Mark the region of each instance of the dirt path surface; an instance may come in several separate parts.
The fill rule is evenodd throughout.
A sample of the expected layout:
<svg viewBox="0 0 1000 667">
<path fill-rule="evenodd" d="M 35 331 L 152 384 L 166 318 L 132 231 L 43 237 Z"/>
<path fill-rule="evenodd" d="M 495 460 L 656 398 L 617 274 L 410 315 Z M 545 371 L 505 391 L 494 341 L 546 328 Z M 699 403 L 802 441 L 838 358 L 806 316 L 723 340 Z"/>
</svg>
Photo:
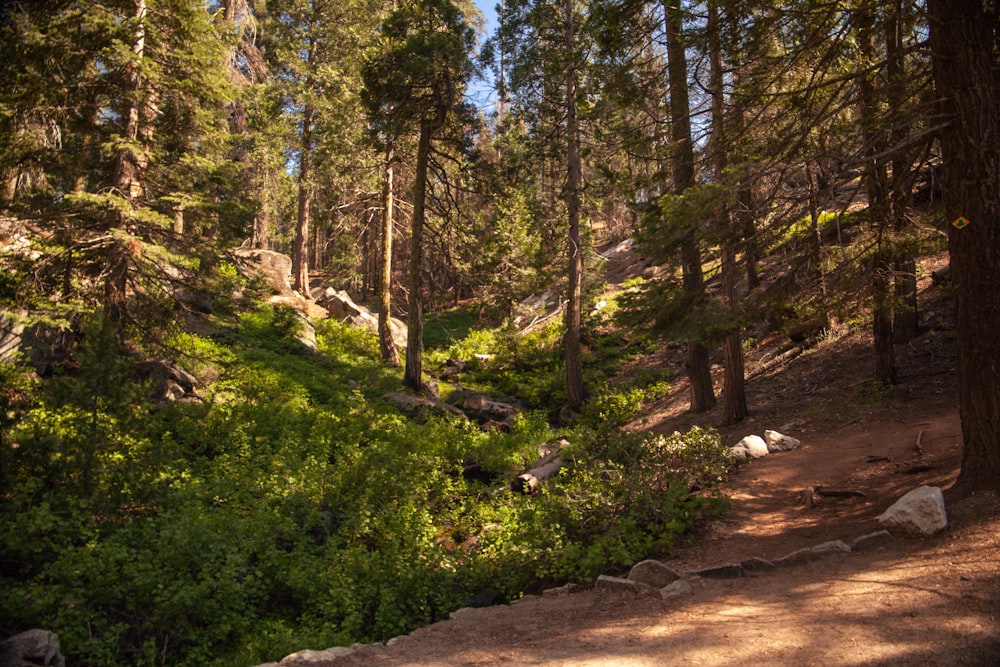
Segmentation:
<svg viewBox="0 0 1000 667">
<path fill-rule="evenodd" d="M 461 610 L 451 618 L 380 646 L 365 646 L 329 665 L 443 667 L 481 665 L 602 666 L 704 665 L 723 666 L 1000 665 L 1000 497 L 987 494 L 948 500 L 949 528 L 933 538 L 892 540 L 875 548 L 735 579 L 690 578 L 692 592 L 673 599 L 599 591 L 586 586 L 571 595 L 527 598 L 513 605 Z M 948 487 L 958 474 L 961 447 L 953 336 L 947 322 L 929 326 L 916 342 L 897 348 L 901 383 L 890 390 L 868 382 L 872 364 L 870 335 L 858 333 L 814 346 L 773 368 L 768 362 L 775 352 L 748 359 L 750 418 L 739 426 L 720 429 L 725 444 L 733 444 L 745 435 L 774 429 L 803 440 L 800 449 L 752 461 L 735 473 L 728 486 L 733 508 L 724 517 L 703 523 L 662 561 L 682 573 L 756 557 L 772 559 L 832 540 L 851 542 L 878 529 L 877 517 L 905 492 L 924 484 Z M 681 382 L 634 427 L 656 431 L 684 430 L 694 423 L 718 423 L 719 414 L 688 416 L 685 384 Z M 676 377 L 683 377 L 681 351 L 666 349 L 649 363 L 677 367 Z M 922 307 L 931 317 L 944 310 L 930 301 Z"/>
<path fill-rule="evenodd" d="M 694 578 L 691 594 L 668 600 L 588 589 L 567 596 L 528 598 L 513 605 L 459 611 L 452 619 L 419 630 L 384 647 L 364 647 L 333 664 L 376 666 L 543 665 L 547 666 L 744 665 L 1000 665 L 1000 498 L 987 494 L 949 502 L 949 529 L 932 538 L 892 541 L 880 547 L 753 576 L 725 580 Z M 771 559 L 831 540 L 851 541 L 878 529 L 877 516 L 904 493 L 923 484 L 947 487 L 958 472 L 961 436 L 949 355 L 930 361 L 917 350 L 902 360 L 904 382 L 887 396 L 856 380 L 868 362 L 866 341 L 862 335 L 855 341 L 842 341 L 820 359 L 804 354 L 777 373 L 751 384 L 751 404 L 757 406 L 747 423 L 721 431 L 727 444 L 770 427 L 802 439 L 801 449 L 752 461 L 737 472 L 729 486 L 733 506 L 729 514 L 703 525 L 664 561 L 682 573 L 755 556 Z M 648 416 L 644 429 L 681 430 L 695 419 L 683 414 L 683 385 Z"/>
</svg>

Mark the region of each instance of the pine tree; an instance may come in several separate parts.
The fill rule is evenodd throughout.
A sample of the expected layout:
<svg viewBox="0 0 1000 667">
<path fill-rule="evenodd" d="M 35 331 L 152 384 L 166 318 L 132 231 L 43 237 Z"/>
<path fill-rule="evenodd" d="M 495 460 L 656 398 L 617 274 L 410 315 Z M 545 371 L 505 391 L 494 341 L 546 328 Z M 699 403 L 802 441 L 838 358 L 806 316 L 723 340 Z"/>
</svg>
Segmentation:
<svg viewBox="0 0 1000 667">
<path fill-rule="evenodd" d="M 418 135 L 412 196 L 413 210 L 411 221 L 409 275 L 408 330 L 404 384 L 417 392 L 422 386 L 423 239 L 426 211 L 428 172 L 432 142 L 437 132 L 443 128 L 448 117 L 459 104 L 471 71 L 471 52 L 474 33 L 460 9 L 449 0 L 412 0 L 402 3 L 382 22 L 383 41 L 375 55 L 367 61 L 364 72 L 366 105 L 373 122 L 380 125 L 388 136 L 395 137 L 414 122 Z"/>
</svg>

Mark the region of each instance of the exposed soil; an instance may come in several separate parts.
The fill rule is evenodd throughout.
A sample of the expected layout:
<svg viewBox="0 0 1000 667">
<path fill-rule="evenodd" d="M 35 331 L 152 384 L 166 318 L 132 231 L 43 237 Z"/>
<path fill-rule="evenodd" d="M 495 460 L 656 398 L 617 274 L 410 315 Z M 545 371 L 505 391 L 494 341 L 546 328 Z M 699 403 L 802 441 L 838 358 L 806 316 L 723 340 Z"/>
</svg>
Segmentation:
<svg viewBox="0 0 1000 667">
<path fill-rule="evenodd" d="M 693 593 L 669 600 L 586 589 L 567 596 L 530 598 L 513 605 L 464 610 L 443 621 L 382 646 L 364 647 L 330 664 L 383 666 L 532 665 L 600 666 L 621 665 L 1000 665 L 1000 497 L 987 493 L 949 501 L 949 528 L 931 539 L 897 539 L 880 548 L 738 579 L 695 579 Z M 751 417 L 740 425 L 719 429 L 728 445 L 748 434 L 774 429 L 803 440 L 802 448 L 752 461 L 735 473 L 728 486 L 733 508 L 721 518 L 706 522 L 663 560 L 682 573 L 755 556 L 771 559 L 836 538 L 848 543 L 878 529 L 877 517 L 902 494 L 923 484 L 948 487 L 956 477 L 960 463 L 961 431 L 958 415 L 953 335 L 931 321 L 918 341 L 898 348 L 902 383 L 889 391 L 871 384 L 870 336 L 859 333 L 816 345 L 786 363 L 762 373 L 763 359 L 749 359 Z M 717 422 L 719 414 L 688 416 L 686 388 L 681 382 L 636 426 L 659 431 L 683 430 L 691 424 Z M 681 364 L 680 354 L 667 349 L 655 363 Z M 930 286 L 924 283 L 925 307 L 932 308 Z"/>
</svg>

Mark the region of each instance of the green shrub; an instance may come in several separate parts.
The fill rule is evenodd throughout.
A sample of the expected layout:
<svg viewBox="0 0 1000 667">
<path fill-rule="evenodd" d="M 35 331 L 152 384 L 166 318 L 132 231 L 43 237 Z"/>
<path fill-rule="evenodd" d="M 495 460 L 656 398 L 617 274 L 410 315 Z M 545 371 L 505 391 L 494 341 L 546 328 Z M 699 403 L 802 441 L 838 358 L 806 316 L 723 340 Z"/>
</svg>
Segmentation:
<svg viewBox="0 0 1000 667">
<path fill-rule="evenodd" d="M 279 339 L 272 309 L 247 312 L 236 325 L 205 338 L 183 333 L 173 339 L 198 377 L 215 381 L 202 389 L 204 401 L 153 408 L 145 401 L 146 389 L 132 381 L 113 341 L 80 353 L 81 372 L 38 387 L 32 380 L 5 385 L 0 516 L 0 625 L 11 632 L 39 625 L 58 632 L 69 663 L 84 665 L 242 665 L 275 660 L 298 648 L 387 639 L 438 619 L 464 604 L 512 600 L 552 582 L 584 580 L 668 548 L 698 512 L 719 509 L 717 485 L 729 462 L 711 431 L 661 437 L 635 435 L 611 428 L 660 387 L 649 374 L 594 403 L 601 428 L 570 430 L 566 468 L 532 497 L 509 492 L 507 482 L 536 458 L 538 444 L 553 439 L 545 410 L 521 414 L 510 433 L 485 433 L 469 423 L 433 418 L 417 423 L 384 406 L 380 394 L 399 385 L 398 371 L 380 363 L 374 336 L 332 321 L 317 324 L 320 354 L 307 355 Z M 481 380 L 521 388 L 548 407 L 561 383 L 558 324 L 526 337 L 503 331 L 466 340 L 467 352 L 487 343 L 497 356 L 476 373 Z M 482 477 L 467 479 L 462 470 L 469 461 L 478 464 Z M 0 368 L 6 377 L 23 377 L 11 369 Z M 99 326 L 91 341 L 104 341 Z"/>
</svg>

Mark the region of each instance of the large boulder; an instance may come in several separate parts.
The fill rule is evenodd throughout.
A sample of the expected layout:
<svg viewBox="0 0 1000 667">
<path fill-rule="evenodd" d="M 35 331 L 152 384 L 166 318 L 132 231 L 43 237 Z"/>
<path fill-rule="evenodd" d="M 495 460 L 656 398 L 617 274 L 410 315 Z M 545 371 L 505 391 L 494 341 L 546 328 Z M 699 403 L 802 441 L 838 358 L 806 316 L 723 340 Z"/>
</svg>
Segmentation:
<svg viewBox="0 0 1000 667">
<path fill-rule="evenodd" d="M 240 248 L 233 251 L 236 267 L 245 278 L 250 279 L 263 278 L 275 294 L 288 294 L 293 291 L 290 281 L 291 277 L 292 259 L 287 255 L 273 251 L 261 249 Z"/>
<path fill-rule="evenodd" d="M 323 306 L 330 317 L 349 323 L 354 326 L 378 332 L 378 316 L 365 306 L 355 303 L 346 291 L 327 287 L 313 290 L 312 296 L 318 306 Z M 397 318 L 390 318 L 390 329 L 394 343 L 402 350 L 406 347 L 408 333 L 406 324 Z"/>
<path fill-rule="evenodd" d="M 136 376 L 141 380 L 148 380 L 152 386 L 152 399 L 159 403 L 169 402 L 184 398 L 198 398 L 197 389 L 198 382 L 195 377 L 181 368 L 173 361 L 166 359 L 140 361 L 136 366 Z"/>
<path fill-rule="evenodd" d="M 292 266 L 292 259 L 288 256 L 274 251 L 259 249 L 247 249 L 241 248 L 232 252 L 237 261 L 236 264 L 239 271 L 248 279 L 262 277 L 277 295 L 291 295 L 295 293 L 291 286 L 290 281 Z"/>
<path fill-rule="evenodd" d="M 56 324 L 40 314 L 23 309 L 0 311 L 0 361 L 9 363 L 17 359 L 29 364 L 41 373 L 51 372 L 54 368 L 68 359 L 71 351 L 79 340 L 79 335 L 69 323 Z"/>
<path fill-rule="evenodd" d="M 462 410 L 468 415 L 483 423 L 491 421 L 510 424 L 513 419 L 521 412 L 519 408 L 511 404 L 495 400 L 483 394 L 464 390 L 458 390 L 451 393 L 448 397 L 448 402 Z"/>
<path fill-rule="evenodd" d="M 939 487 L 921 486 L 906 494 L 884 512 L 879 518 L 879 524 L 891 534 L 909 536 L 927 536 L 935 534 L 947 527 L 947 516 L 943 494 Z"/>
<path fill-rule="evenodd" d="M 657 560 L 650 559 L 641 561 L 633 566 L 629 572 L 628 579 L 660 589 L 680 579 L 681 575 L 665 564 Z"/>
<path fill-rule="evenodd" d="M 39 629 L 32 629 L 13 636 L 0 643 L 0 664 L 4 667 L 65 667 L 65 662 L 60 650 L 58 636 L 50 631 Z"/>
</svg>

